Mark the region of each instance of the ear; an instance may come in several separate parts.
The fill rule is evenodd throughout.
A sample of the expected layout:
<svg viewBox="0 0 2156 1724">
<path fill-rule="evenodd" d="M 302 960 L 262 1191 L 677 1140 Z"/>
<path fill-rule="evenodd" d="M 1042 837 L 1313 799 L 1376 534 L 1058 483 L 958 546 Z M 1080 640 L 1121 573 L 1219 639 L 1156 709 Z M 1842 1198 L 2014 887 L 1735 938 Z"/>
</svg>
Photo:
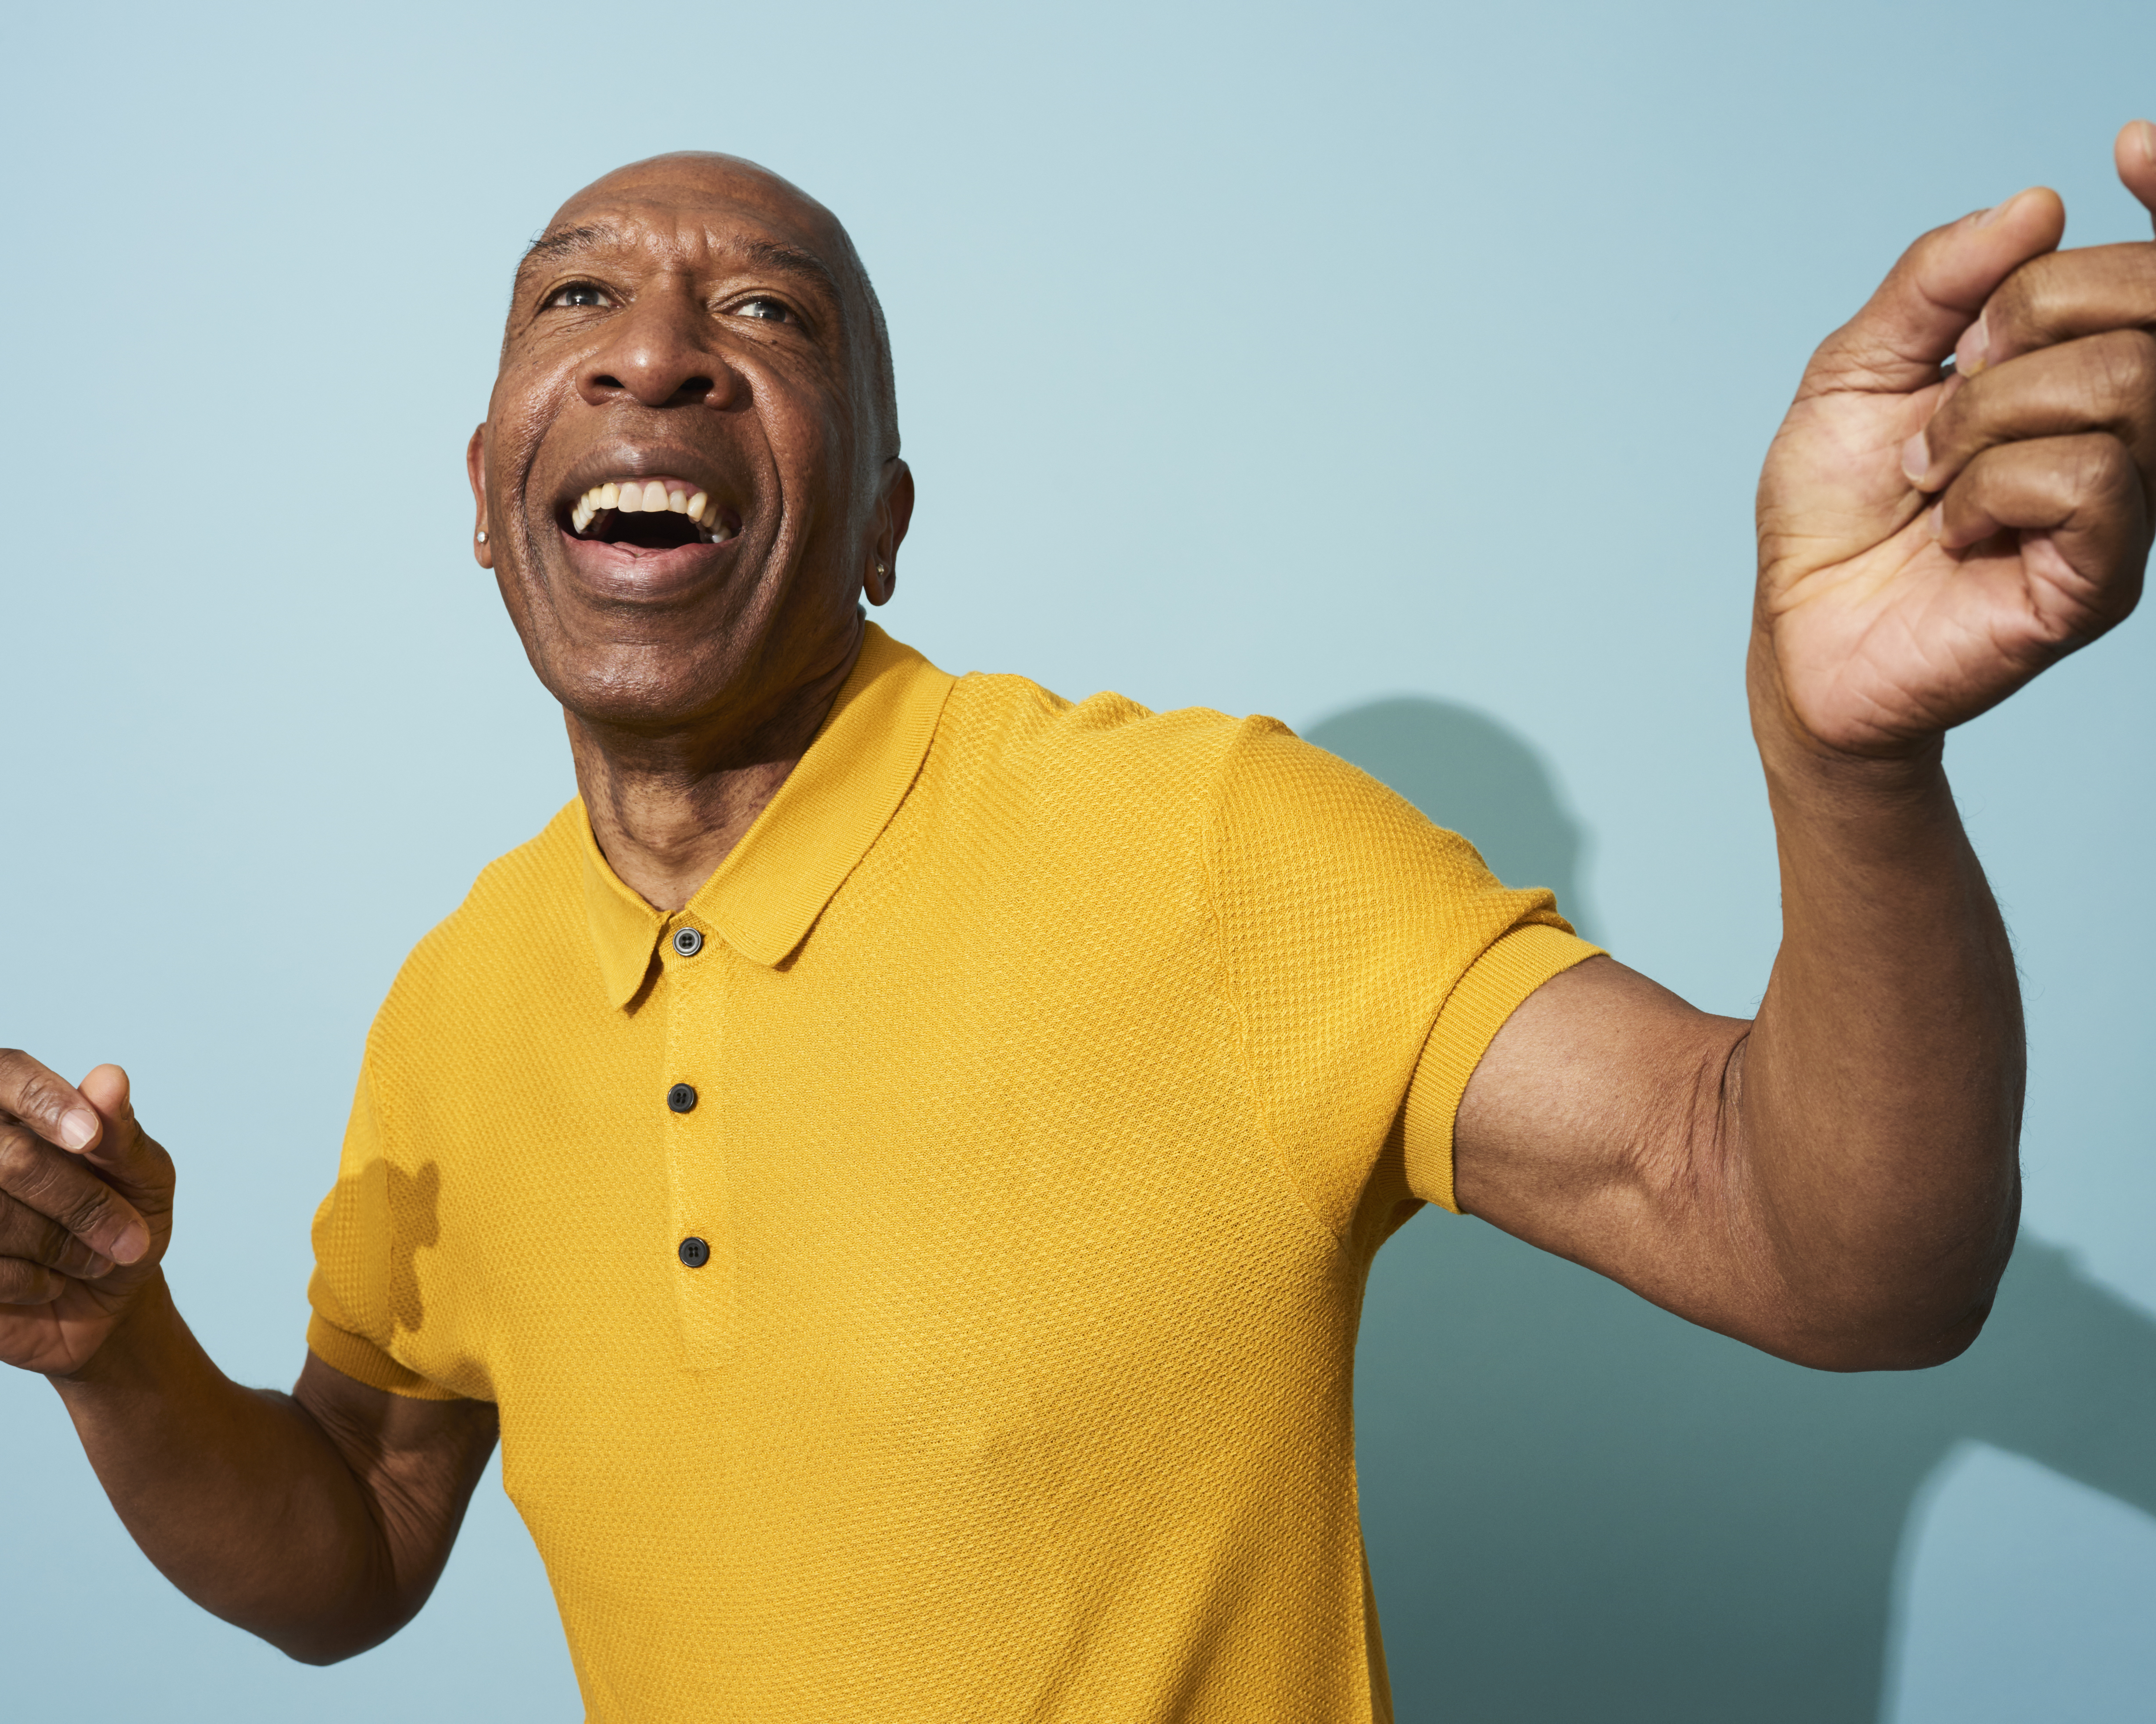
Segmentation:
<svg viewBox="0 0 2156 1724">
<path fill-rule="evenodd" d="M 894 456 L 887 464 L 877 507 L 870 565 L 864 576 L 863 591 L 871 603 L 880 607 L 889 602 L 896 589 L 897 552 L 908 531 L 915 500 L 914 485 L 908 465 L 901 459 Z"/>
<path fill-rule="evenodd" d="M 468 444 L 466 456 L 468 477 L 475 499 L 475 521 L 473 549 L 475 560 L 483 568 L 492 569 L 493 555 L 488 526 L 488 515 L 485 478 L 486 426 L 483 422 L 473 433 Z"/>
</svg>

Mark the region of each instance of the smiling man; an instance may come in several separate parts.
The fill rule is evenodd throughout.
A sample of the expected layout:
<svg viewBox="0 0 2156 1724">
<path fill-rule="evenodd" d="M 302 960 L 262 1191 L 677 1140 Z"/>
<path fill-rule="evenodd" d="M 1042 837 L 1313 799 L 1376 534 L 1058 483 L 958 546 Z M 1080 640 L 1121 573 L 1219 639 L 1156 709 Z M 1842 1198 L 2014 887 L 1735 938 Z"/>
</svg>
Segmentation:
<svg viewBox="0 0 2156 1724">
<path fill-rule="evenodd" d="M 342 1659 L 393 1634 L 425 1600 L 492 1446 L 548 1568 L 593 1719 L 1366 1719 L 1390 1714 L 1356 1514 L 1349 1370 L 1371 1255 L 1421 1202 L 1461 1208 L 1781 1357 L 1830 1370 L 1913 1367 L 1952 1357 L 1979 1332 L 2015 1236 L 2023 1049 L 2011 954 L 1943 776 L 1942 737 L 2128 613 L 2147 561 L 2156 424 L 2156 247 L 2061 251 L 2059 200 L 2036 190 L 1924 236 L 1813 362 L 1763 475 L 1752 709 L 1781 845 L 1785 938 L 1754 1022 L 1704 1015 L 1573 936 L 1547 893 L 1501 885 L 1466 843 L 1273 722 L 1058 698 L 1019 677 L 947 675 L 862 619 L 891 597 L 913 502 L 880 310 L 844 231 L 817 203 L 748 163 L 688 154 L 626 167 L 573 198 L 521 264 L 489 416 L 470 443 L 475 546 L 567 722 L 580 794 L 413 952 L 369 1036 L 339 1176 L 318 1217 L 308 1357 L 291 1397 L 234 1385 L 191 1337 L 162 1278 L 175 1175 L 110 1065 L 71 1085 L 24 1054 L 0 1057 L 0 1357 L 52 1378 L 117 1509 L 149 1557 L 192 1598 L 303 1660 Z M 2156 129 L 2137 122 L 2118 141 L 2121 175 L 2156 205 Z"/>
</svg>

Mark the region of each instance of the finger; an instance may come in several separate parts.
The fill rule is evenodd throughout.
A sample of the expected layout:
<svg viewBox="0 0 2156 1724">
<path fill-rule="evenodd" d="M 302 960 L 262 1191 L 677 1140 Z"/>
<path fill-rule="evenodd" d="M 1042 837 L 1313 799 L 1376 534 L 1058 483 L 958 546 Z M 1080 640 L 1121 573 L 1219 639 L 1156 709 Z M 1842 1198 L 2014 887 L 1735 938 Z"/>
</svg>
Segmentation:
<svg viewBox="0 0 2156 1724">
<path fill-rule="evenodd" d="M 2041 256 L 2017 269 L 2001 285 L 1956 346 L 1957 371 L 1969 377 L 2022 353 L 2102 331 L 2156 323 L 2156 244 L 2142 242 L 2074 249 Z"/>
<path fill-rule="evenodd" d="M 65 1279 L 48 1267 L 18 1260 L 0 1259 L 0 1306 L 31 1306 L 48 1304 L 59 1298 L 65 1288 Z"/>
<path fill-rule="evenodd" d="M 1906 393 L 1938 382 L 1939 365 L 1998 286 L 2020 264 L 2055 248 L 2064 233 L 2065 212 L 2056 192 L 2037 187 L 1922 237 L 1907 251 L 1865 307 L 1815 352 L 1799 397 L 1843 391 Z"/>
<path fill-rule="evenodd" d="M 79 1090 L 100 1116 L 101 1128 L 97 1142 L 83 1158 L 128 1196 L 138 1202 L 157 1203 L 169 1198 L 173 1183 L 173 1168 L 168 1154 L 141 1130 L 132 1107 L 130 1080 L 123 1069 L 112 1064 L 95 1068 L 83 1079 Z"/>
<path fill-rule="evenodd" d="M 56 1222 L 12 1197 L 0 1195 L 0 1257 L 40 1264 L 62 1275 L 81 1280 L 95 1280 L 110 1272 L 115 1266 L 111 1260 L 97 1252 Z"/>
<path fill-rule="evenodd" d="M 100 1253 L 120 1264 L 134 1263 L 147 1252 L 151 1239 L 148 1226 L 134 1205 L 78 1157 L 53 1147 L 23 1126 L 0 1126 L 0 1191 L 54 1221 Z"/>
<path fill-rule="evenodd" d="M 2114 146 L 2115 162 L 2120 179 L 2156 220 L 2156 125 L 2145 119 L 2129 122 L 2120 132 Z"/>
<path fill-rule="evenodd" d="M 2119 329 L 2026 354 L 1964 382 L 1903 448 L 1903 471 L 1919 490 L 1940 491 L 1982 450 L 2009 442 L 2104 431 L 2118 439 L 2135 459 L 2145 486 L 2156 466 L 2156 336 L 2141 329 Z"/>
<path fill-rule="evenodd" d="M 1951 550 L 1966 550 L 2009 530 L 2020 534 L 2020 557 L 2030 576 L 2026 598 L 2044 639 L 2063 649 L 2085 643 L 2123 620 L 2138 599 L 2150 540 L 2150 513 L 2138 469 L 2121 441 L 2104 434 L 2011 443 L 1977 455 L 1945 493 L 1936 512 L 1940 542 Z"/>
<path fill-rule="evenodd" d="M 21 1121 L 49 1142 L 71 1150 L 84 1150 L 95 1143 L 102 1127 L 100 1117 L 88 1100 L 47 1067 L 19 1049 L 0 1049 L 0 1116 Z"/>
</svg>

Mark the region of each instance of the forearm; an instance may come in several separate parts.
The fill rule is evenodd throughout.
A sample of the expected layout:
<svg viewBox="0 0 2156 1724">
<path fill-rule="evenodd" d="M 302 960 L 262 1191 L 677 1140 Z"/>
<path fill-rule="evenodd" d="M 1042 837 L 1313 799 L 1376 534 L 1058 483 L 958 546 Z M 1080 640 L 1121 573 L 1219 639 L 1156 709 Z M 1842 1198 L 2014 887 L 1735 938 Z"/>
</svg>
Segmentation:
<svg viewBox="0 0 2156 1724">
<path fill-rule="evenodd" d="M 1923 1364 L 1951 1356 L 1976 1334 L 2011 1246 L 2018 1211 L 2017 1142 L 2025 1070 L 2019 989 L 2006 931 L 1955 808 L 1938 752 L 1901 761 L 1859 761 L 1817 747 L 1787 722 L 1768 689 L 1755 700 L 1755 720 L 1776 823 L 1783 889 L 1784 941 L 1753 1030 L 1732 1067 L 1730 1139 L 1738 1162 L 1732 1184 L 1786 1312 L 1787 1351 L 1817 1363 L 1856 1367 Z"/>
<path fill-rule="evenodd" d="M 414 1606 L 402 1599 L 389 1546 L 362 1483 L 315 1418 L 290 1397 L 236 1385 L 217 1368 L 180 1318 L 162 1280 L 144 1290 L 123 1323 L 78 1374 L 54 1380 L 102 1485 L 131 1535 L 163 1574 L 203 1607 L 307 1662 L 327 1662 L 366 1649 L 396 1629 Z"/>
</svg>

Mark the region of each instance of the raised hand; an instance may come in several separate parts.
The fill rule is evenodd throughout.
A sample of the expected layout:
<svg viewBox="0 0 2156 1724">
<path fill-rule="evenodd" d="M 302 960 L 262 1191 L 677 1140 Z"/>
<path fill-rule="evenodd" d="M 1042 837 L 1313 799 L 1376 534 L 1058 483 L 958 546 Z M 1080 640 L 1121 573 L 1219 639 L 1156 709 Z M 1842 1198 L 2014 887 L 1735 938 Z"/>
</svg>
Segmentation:
<svg viewBox="0 0 2156 1724">
<path fill-rule="evenodd" d="M 2039 187 L 1924 236 L 1910 249 L 1864 309 L 1818 349 L 1764 466 L 1758 502 L 1760 565 L 1753 660 L 1756 695 L 1805 738 L 1840 753 L 1887 757 L 1915 754 L 2123 619 L 2138 601 L 2156 510 L 2156 244 L 2131 244 L 2059 252 L 2065 210 L 2056 194 Z M 2138 121 L 2122 131 L 2115 151 L 2120 177 L 2146 207 L 2156 211 L 2156 126 Z"/>
<path fill-rule="evenodd" d="M 136 1293 L 155 1277 L 168 1241 L 175 1174 L 169 1156 L 140 1129 L 132 1111 L 126 1075 L 117 1066 L 100 1066 L 74 1087 L 24 1053 L 0 1050 L 0 1362 L 54 1376 L 72 1373 L 86 1363 L 124 1315 Z"/>
</svg>

